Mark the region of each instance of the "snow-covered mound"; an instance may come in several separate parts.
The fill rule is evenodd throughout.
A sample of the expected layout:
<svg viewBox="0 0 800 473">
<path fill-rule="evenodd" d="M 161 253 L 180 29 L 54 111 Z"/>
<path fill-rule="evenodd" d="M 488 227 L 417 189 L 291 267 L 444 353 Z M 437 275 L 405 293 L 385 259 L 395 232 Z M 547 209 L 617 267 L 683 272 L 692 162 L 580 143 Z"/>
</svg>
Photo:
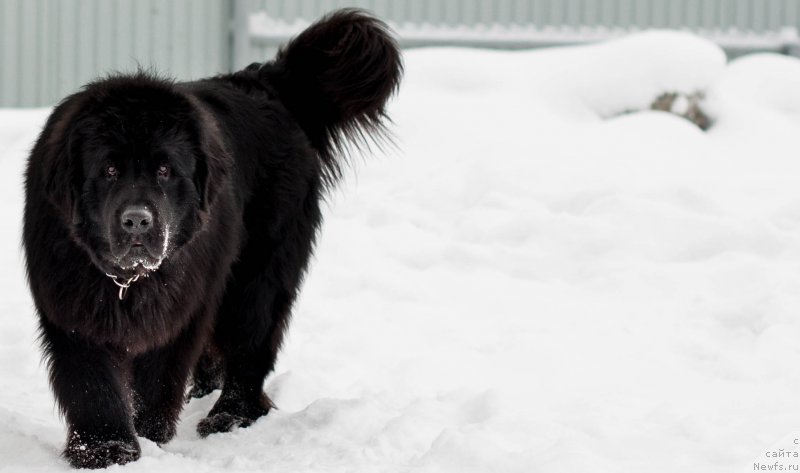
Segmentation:
<svg viewBox="0 0 800 473">
<path fill-rule="evenodd" d="M 768 55 L 741 59 L 728 66 L 716 46 L 682 33 L 657 32 L 598 45 L 530 52 L 499 52 L 446 49 L 408 51 L 406 80 L 392 108 L 399 150 L 364 160 L 331 199 L 324 232 L 280 362 L 265 387 L 280 408 L 248 429 L 200 440 L 193 429 L 217 395 L 188 404 L 176 439 L 162 448 L 143 440 L 143 459 L 118 470 L 209 472 L 261 471 L 698 472 L 753 471 L 754 463 L 800 462 L 769 454 L 792 449 L 800 421 L 800 154 L 796 151 L 800 120 L 800 60 Z M 7 227 L 2 240 L 0 302 L 0 469 L 17 472 L 69 470 L 58 456 L 64 438 L 35 341 L 35 319 L 26 289 L 19 245 L 23 159 L 48 111 L 0 111 L 0 213 Z M 682 118 L 662 112 L 618 113 L 646 109 L 661 92 L 705 93 L 715 124 L 706 134 Z"/>
</svg>

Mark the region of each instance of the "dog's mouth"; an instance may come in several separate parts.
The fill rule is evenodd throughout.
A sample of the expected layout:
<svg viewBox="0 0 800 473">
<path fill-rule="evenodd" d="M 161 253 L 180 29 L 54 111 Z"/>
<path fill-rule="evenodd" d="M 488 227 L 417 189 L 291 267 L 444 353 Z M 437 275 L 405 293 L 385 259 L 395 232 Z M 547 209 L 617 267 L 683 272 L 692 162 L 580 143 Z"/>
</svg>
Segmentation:
<svg viewBox="0 0 800 473">
<path fill-rule="evenodd" d="M 165 234 L 162 241 L 149 241 L 137 236 L 131 238 L 126 242 L 116 245 L 112 245 L 113 265 L 119 270 L 120 276 L 125 275 L 147 275 L 147 273 L 158 270 L 167 255 L 168 239 L 168 234 Z"/>
<path fill-rule="evenodd" d="M 162 255 L 154 255 L 142 244 L 133 244 L 127 252 L 115 261 L 115 266 L 127 272 L 131 272 L 135 274 L 143 275 L 151 271 L 157 270 L 160 266 L 163 260 Z"/>
</svg>

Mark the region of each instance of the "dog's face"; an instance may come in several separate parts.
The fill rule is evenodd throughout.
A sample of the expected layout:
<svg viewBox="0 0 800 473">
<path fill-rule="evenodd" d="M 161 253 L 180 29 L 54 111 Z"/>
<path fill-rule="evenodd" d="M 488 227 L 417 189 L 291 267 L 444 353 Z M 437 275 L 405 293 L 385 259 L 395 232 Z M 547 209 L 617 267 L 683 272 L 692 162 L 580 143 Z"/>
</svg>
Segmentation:
<svg viewBox="0 0 800 473">
<path fill-rule="evenodd" d="M 203 148 L 202 124 L 191 104 L 181 96 L 143 87 L 109 94 L 102 100 L 91 105 L 92 110 L 74 121 L 67 142 L 72 174 L 72 204 L 70 209 L 73 234 L 88 251 L 99 268 L 110 274 L 126 277 L 144 275 L 159 268 L 163 261 L 180 248 L 201 228 L 208 197 L 209 172 L 207 150 Z"/>
</svg>

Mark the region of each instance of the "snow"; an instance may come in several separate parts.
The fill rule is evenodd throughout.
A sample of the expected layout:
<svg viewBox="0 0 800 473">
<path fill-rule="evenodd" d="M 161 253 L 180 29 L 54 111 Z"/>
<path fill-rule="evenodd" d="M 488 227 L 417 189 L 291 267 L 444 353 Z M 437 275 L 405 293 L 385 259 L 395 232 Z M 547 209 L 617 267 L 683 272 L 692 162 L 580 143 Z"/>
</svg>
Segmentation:
<svg viewBox="0 0 800 473">
<path fill-rule="evenodd" d="M 398 148 L 380 156 L 355 160 L 355 170 L 330 200 L 324 232 L 277 369 L 264 386 L 280 408 L 249 428 L 200 440 L 193 430 L 219 393 L 187 405 L 175 440 L 161 448 L 143 439 L 141 461 L 112 470 L 212 472 L 265 471 L 576 472 L 754 472 L 754 464 L 799 464 L 785 455 L 800 435 L 800 155 L 796 150 L 800 118 L 800 60 L 773 55 L 746 56 L 729 64 L 715 45 L 683 33 L 654 32 L 596 45 L 527 52 L 429 49 L 406 52 L 406 80 L 391 109 Z M 68 471 L 59 454 L 64 438 L 35 340 L 35 318 L 25 284 L 19 244 L 23 161 L 49 110 L 0 110 L 0 211 L 7 228 L 0 240 L 3 272 L 0 301 L 0 471 Z M 642 109 L 663 92 L 705 93 L 714 125 L 706 134 L 681 117 Z"/>
</svg>

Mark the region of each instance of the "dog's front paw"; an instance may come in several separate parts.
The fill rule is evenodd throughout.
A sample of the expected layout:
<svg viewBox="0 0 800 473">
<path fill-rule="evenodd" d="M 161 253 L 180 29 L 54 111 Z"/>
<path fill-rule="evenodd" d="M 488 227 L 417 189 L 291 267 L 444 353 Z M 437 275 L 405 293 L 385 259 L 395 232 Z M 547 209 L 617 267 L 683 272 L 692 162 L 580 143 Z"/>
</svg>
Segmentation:
<svg viewBox="0 0 800 473">
<path fill-rule="evenodd" d="M 124 464 L 140 459 L 140 448 L 138 442 L 134 437 L 123 439 L 99 439 L 90 435 L 73 432 L 69 438 L 63 455 L 73 467 L 95 469 L 105 468 L 114 464 Z"/>
</svg>

